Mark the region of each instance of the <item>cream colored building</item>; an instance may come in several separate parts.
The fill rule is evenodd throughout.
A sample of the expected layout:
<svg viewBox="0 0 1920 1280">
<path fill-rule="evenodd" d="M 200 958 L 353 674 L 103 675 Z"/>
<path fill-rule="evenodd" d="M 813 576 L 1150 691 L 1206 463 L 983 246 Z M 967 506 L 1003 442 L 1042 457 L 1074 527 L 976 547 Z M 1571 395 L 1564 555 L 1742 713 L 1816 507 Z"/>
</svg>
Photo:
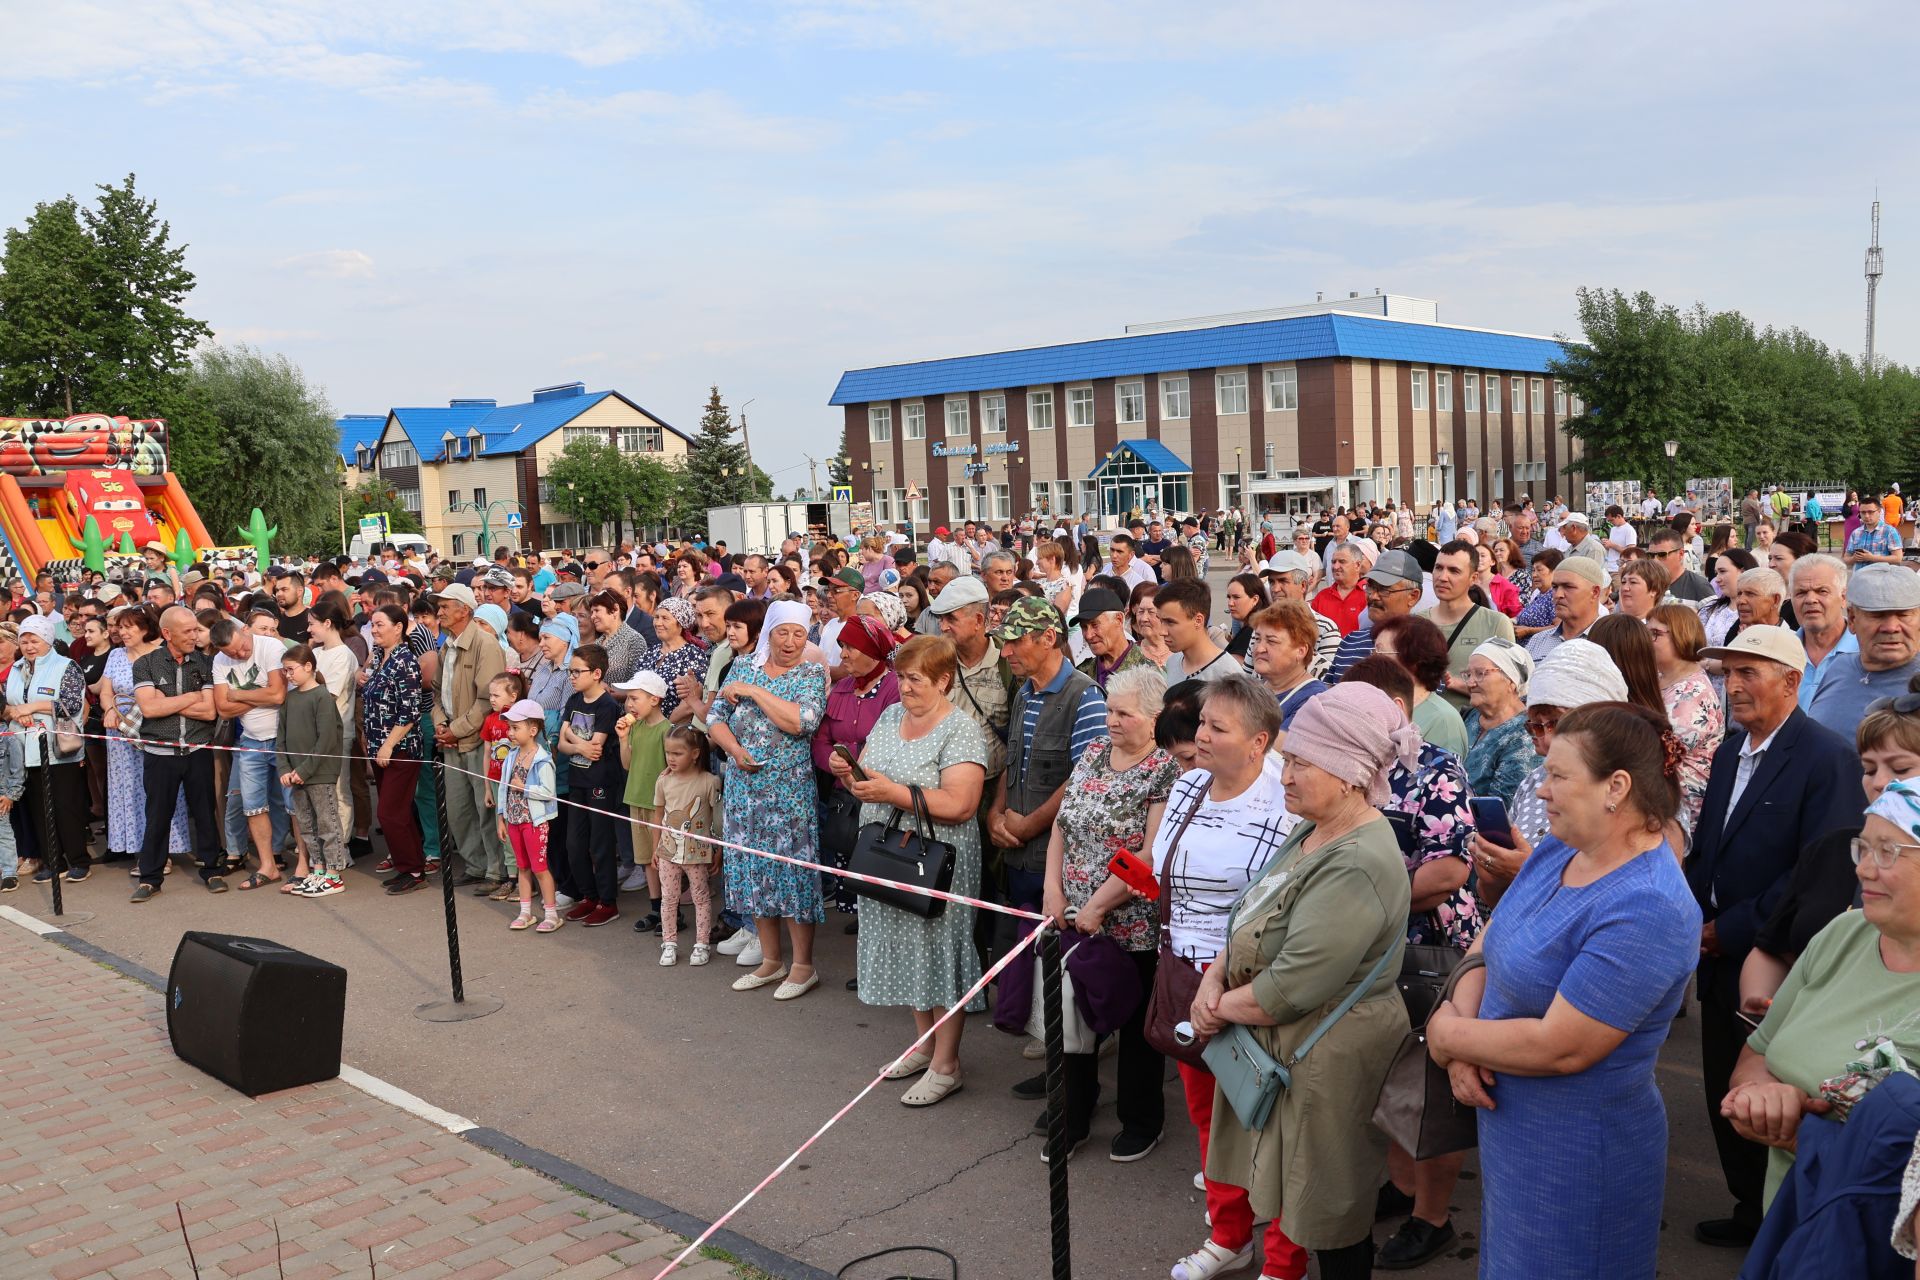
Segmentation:
<svg viewBox="0 0 1920 1280">
<path fill-rule="evenodd" d="M 589 392 L 578 382 L 536 390 L 528 402 L 502 405 L 491 399 L 455 399 L 445 407 L 392 408 L 378 434 L 348 454 L 343 434 L 343 459 L 349 474 L 376 473 L 399 494 L 402 505 L 419 517 L 429 543 L 447 557 L 471 558 L 481 554 L 483 527 L 490 549 L 504 545 L 534 552 L 604 543 L 606 531 L 576 525 L 552 505 L 548 470 L 570 442 L 596 436 L 626 453 L 648 455 L 670 466 L 686 457 L 690 437 L 618 391 Z M 519 516 L 519 527 L 510 527 L 509 517 Z"/>
</svg>

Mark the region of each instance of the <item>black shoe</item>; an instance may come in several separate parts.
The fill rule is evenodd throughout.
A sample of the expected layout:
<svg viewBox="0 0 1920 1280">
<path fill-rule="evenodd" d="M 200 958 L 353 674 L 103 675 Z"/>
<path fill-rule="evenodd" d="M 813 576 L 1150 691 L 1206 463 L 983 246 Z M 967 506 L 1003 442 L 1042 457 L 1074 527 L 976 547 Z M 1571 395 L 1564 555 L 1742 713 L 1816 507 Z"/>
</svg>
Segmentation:
<svg viewBox="0 0 1920 1280">
<path fill-rule="evenodd" d="M 135 886 L 130 899 L 132 904 L 141 904 L 149 901 L 155 896 L 161 892 L 161 887 L 142 883 Z"/>
<path fill-rule="evenodd" d="M 1410 1215 L 1394 1236 L 1387 1240 L 1377 1253 L 1374 1264 L 1379 1270 L 1398 1270 L 1416 1268 L 1435 1258 L 1456 1240 L 1456 1233 L 1450 1220 L 1439 1227 Z"/>
<path fill-rule="evenodd" d="M 1014 1097 L 1026 1100 L 1042 1100 L 1048 1096 L 1046 1074 L 1042 1072 L 1013 1084 L 1011 1088 Z"/>
<path fill-rule="evenodd" d="M 219 875 L 210 875 L 205 878 L 205 886 L 208 892 L 214 894 L 221 894 L 227 892 L 229 887 L 223 877 Z"/>
<path fill-rule="evenodd" d="M 845 925 L 843 931 L 846 936 L 857 936 L 859 931 L 859 924 L 857 916 Z"/>
<path fill-rule="evenodd" d="M 1110 1150 L 1110 1161 L 1118 1163 L 1131 1163 L 1142 1159 L 1157 1147 L 1161 1136 L 1158 1132 L 1149 1136 L 1124 1129 L 1113 1138 Z"/>
<path fill-rule="evenodd" d="M 18 878 L 10 875 L 0 879 L 0 893 L 5 893 L 17 891 L 19 884 Z"/>
<path fill-rule="evenodd" d="M 1086 1143 L 1090 1135 L 1086 1133 L 1076 1134 L 1068 1133 L 1067 1138 L 1066 1158 L 1069 1162 Z M 1043 1143 L 1040 1157 L 1043 1163 L 1050 1163 L 1050 1153 Z"/>
<path fill-rule="evenodd" d="M 42 884 L 50 883 L 55 877 L 55 872 L 50 868 L 44 865 L 33 874 L 33 883 Z"/>
<path fill-rule="evenodd" d="M 397 896 L 416 891 L 425 887 L 427 882 L 424 877 L 406 874 L 396 877 L 397 882 L 388 884 L 385 891 L 389 896 Z"/>
<path fill-rule="evenodd" d="M 83 883 L 90 877 L 91 869 L 90 865 L 70 868 L 65 876 L 69 883 Z"/>
<path fill-rule="evenodd" d="M 640 934 L 661 933 L 663 922 L 660 916 L 649 913 L 636 919 L 633 926 L 633 931 Z"/>
<path fill-rule="evenodd" d="M 1415 1198 L 1401 1191 L 1393 1182 L 1389 1181 L 1379 1189 L 1376 1205 L 1376 1222 L 1411 1215 L 1415 1206 Z"/>
<path fill-rule="evenodd" d="M 1696 1223 L 1693 1234 L 1696 1241 L 1710 1247 L 1729 1248 L 1746 1248 L 1751 1245 L 1757 1233 L 1757 1226 L 1745 1218 L 1737 1216 L 1727 1218 L 1707 1220 Z"/>
<path fill-rule="evenodd" d="M 348 851 L 350 856 L 355 859 L 372 855 L 372 848 L 369 837 L 352 837 L 347 842 Z"/>
<path fill-rule="evenodd" d="M 858 989 L 858 979 L 857 977 L 846 980 L 845 986 L 848 991 L 857 993 Z"/>
<path fill-rule="evenodd" d="M 109 864 L 133 860 L 134 854 L 109 850 L 96 861 L 102 864 Z"/>
</svg>

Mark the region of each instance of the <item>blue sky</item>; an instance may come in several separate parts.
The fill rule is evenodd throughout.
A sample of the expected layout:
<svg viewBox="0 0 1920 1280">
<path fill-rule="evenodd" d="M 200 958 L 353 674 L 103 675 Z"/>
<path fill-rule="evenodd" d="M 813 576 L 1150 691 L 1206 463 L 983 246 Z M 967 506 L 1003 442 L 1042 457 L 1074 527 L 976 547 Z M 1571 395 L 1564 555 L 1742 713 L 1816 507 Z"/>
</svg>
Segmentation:
<svg viewBox="0 0 1920 1280">
<path fill-rule="evenodd" d="M 1884 207 L 1880 352 L 1904 363 L 1920 359 L 1920 99 L 1904 90 L 1920 39 L 1910 4 L 1539 2 L 1326 4 L 819 0 L 703 5 L 690 0 L 255 0 L 245 5 L 204 0 L 0 1 L 10 65 L 0 104 L 0 223 L 16 224 L 35 203 L 134 172 L 191 250 L 196 309 L 223 337 L 286 353 L 347 413 L 479 395 L 510 401 L 553 381 L 615 387 L 689 431 L 712 383 L 750 414 L 757 460 L 788 490 L 836 448 L 841 416 L 825 403 L 843 368 L 1115 334 L 1127 323 L 1307 301 L 1317 292 L 1382 289 L 1440 300 L 1443 321 L 1533 332 L 1570 332 L 1577 285 L 1606 285 L 1737 310 L 1859 351 L 1868 207 L 1877 184 Z"/>
</svg>

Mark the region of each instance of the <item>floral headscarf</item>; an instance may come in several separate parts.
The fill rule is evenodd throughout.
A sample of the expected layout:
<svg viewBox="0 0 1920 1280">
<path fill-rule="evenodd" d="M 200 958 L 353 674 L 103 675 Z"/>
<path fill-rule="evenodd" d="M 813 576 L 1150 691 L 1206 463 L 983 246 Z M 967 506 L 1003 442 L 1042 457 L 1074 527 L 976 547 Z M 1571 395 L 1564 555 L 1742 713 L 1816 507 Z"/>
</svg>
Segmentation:
<svg viewBox="0 0 1920 1280">
<path fill-rule="evenodd" d="M 904 604 L 895 592 L 879 591 L 865 594 L 860 598 L 865 602 L 871 603 L 888 629 L 897 631 L 907 626 L 907 616 Z"/>
<path fill-rule="evenodd" d="M 667 613 L 676 621 L 685 637 L 691 640 L 696 632 L 697 616 L 695 607 L 691 599 L 675 596 L 662 598 L 656 608 Z"/>
</svg>

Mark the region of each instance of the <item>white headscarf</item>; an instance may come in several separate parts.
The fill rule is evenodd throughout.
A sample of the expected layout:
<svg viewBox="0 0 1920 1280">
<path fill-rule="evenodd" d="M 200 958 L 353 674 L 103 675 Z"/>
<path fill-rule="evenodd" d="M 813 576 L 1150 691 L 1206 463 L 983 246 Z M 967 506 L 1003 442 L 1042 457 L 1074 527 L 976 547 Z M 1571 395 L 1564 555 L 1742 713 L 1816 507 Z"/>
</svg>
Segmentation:
<svg viewBox="0 0 1920 1280">
<path fill-rule="evenodd" d="M 776 600 L 769 605 L 760 630 L 752 662 L 754 669 L 764 669 L 769 662 L 771 653 L 770 636 L 775 627 L 785 624 L 797 624 L 805 629 L 812 618 L 811 610 L 804 604 L 796 601 Z"/>
<path fill-rule="evenodd" d="M 1540 662 L 1525 694 L 1528 707 L 1543 705 L 1558 706 L 1568 710 L 1591 703 L 1628 701 L 1628 690 L 1623 676 L 1607 651 L 1593 641 L 1574 639 L 1562 643 Z"/>
</svg>

